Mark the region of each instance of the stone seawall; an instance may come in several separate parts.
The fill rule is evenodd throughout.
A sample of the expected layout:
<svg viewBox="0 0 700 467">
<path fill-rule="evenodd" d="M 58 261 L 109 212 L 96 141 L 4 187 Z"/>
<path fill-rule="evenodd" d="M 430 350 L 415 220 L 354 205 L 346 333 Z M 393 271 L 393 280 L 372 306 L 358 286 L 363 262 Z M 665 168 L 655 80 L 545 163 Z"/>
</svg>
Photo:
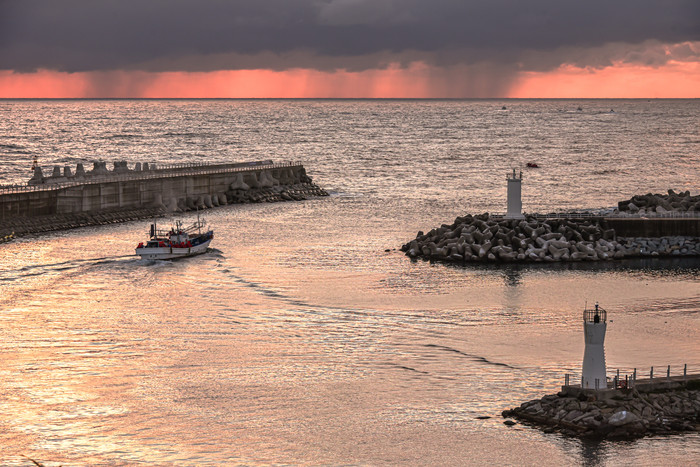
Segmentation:
<svg viewBox="0 0 700 467">
<path fill-rule="evenodd" d="M 495 219 L 486 214 L 481 215 L 458 217 L 452 225 L 444 225 L 427 233 L 419 232 L 414 240 L 401 247 L 408 257 L 463 264 L 473 262 L 549 262 L 572 261 L 602 261 L 615 259 L 660 256 L 700 256 L 700 238 L 680 236 L 655 238 L 629 237 L 618 237 L 615 230 L 606 228 L 604 218 L 576 219 L 551 219 L 541 220 L 531 216 L 523 220 L 511 219 Z"/>
<path fill-rule="evenodd" d="M 542 428 L 547 432 L 557 431 L 566 435 L 585 438 L 628 439 L 641 437 L 652 434 L 666 434 L 687 431 L 698 431 L 700 427 L 700 380 L 695 377 L 654 387 L 597 391 L 564 387 L 561 392 L 524 403 L 515 409 L 506 410 L 501 414 L 505 418 L 515 418 Z"/>
<path fill-rule="evenodd" d="M 0 188 L 0 233 L 20 235 L 103 223 L 101 217 L 108 216 L 112 219 L 132 220 L 136 218 L 152 217 L 152 213 L 184 212 L 217 207 L 228 204 L 302 200 L 311 197 L 329 195 L 314 183 L 300 163 L 273 164 L 270 160 L 258 163 L 205 165 L 181 165 L 155 169 L 129 171 L 125 163 L 115 163 L 115 171 L 105 171 L 104 163 L 98 163 L 92 172 L 77 171 L 81 176 L 64 177 L 60 173 L 48 178 L 43 178 L 35 172 L 33 186 Z"/>
<path fill-rule="evenodd" d="M 414 240 L 403 245 L 401 249 L 411 258 L 457 263 L 482 262 L 533 262 L 596 261 L 629 258 L 664 256 L 700 257 L 700 195 L 691 195 L 689 191 L 679 192 L 669 189 L 667 194 L 653 194 L 639 195 L 618 203 L 618 208 L 593 211 L 580 211 L 522 216 L 516 219 L 486 214 L 457 217 L 451 225 L 445 224 L 427 233 L 419 232 Z"/>
</svg>

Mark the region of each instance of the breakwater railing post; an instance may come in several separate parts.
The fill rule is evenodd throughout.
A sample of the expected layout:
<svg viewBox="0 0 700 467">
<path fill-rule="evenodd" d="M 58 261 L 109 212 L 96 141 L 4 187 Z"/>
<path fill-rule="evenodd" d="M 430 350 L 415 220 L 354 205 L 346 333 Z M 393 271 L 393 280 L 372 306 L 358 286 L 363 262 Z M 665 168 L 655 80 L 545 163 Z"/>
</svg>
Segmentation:
<svg viewBox="0 0 700 467">
<path fill-rule="evenodd" d="M 684 364 L 684 370 L 683 374 L 684 382 L 687 378 L 687 364 Z"/>
<path fill-rule="evenodd" d="M 565 374 L 565 386 L 569 387 L 570 375 L 568 374 L 569 373 Z"/>
<path fill-rule="evenodd" d="M 667 381 L 670 380 L 670 365 L 668 365 L 667 370 Z"/>
<path fill-rule="evenodd" d="M 653 365 L 650 370 L 650 383 L 653 384 Z"/>
<path fill-rule="evenodd" d="M 636 385 L 637 374 L 637 370 L 638 369 L 634 368 L 633 373 L 633 379 L 632 384 L 633 386 Z"/>
</svg>

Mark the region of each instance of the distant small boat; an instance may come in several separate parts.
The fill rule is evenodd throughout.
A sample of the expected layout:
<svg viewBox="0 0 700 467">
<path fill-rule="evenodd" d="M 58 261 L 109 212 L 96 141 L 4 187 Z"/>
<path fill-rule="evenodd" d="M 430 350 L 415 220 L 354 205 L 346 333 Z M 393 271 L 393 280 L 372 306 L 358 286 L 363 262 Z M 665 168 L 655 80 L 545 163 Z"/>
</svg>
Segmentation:
<svg viewBox="0 0 700 467">
<path fill-rule="evenodd" d="M 197 221 L 184 229 L 182 225 L 182 221 L 178 220 L 172 228 L 168 231 L 162 230 L 158 230 L 155 222 L 151 224 L 150 233 L 150 239 L 145 243 L 139 243 L 135 251 L 143 259 L 163 260 L 184 258 L 200 254 L 205 252 L 213 238 L 213 230 L 202 231 L 206 224 L 198 218 Z"/>
<path fill-rule="evenodd" d="M 539 168 L 539 165 L 537 163 L 531 162 L 529 162 L 525 165 L 529 168 Z"/>
<path fill-rule="evenodd" d="M 502 109 L 500 110 L 507 110 L 506 106 L 502 106 Z"/>
<path fill-rule="evenodd" d="M 580 105 L 577 109 L 577 111 L 582 111 L 582 107 L 581 109 Z"/>
</svg>

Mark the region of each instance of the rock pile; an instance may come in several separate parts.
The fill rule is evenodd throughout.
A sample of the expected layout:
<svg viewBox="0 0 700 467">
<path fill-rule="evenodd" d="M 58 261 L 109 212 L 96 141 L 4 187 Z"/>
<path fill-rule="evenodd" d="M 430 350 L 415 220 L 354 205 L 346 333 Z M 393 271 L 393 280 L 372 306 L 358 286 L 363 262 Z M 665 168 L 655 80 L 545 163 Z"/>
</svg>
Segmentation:
<svg viewBox="0 0 700 467">
<path fill-rule="evenodd" d="M 491 218 L 487 213 L 482 215 L 457 217 L 453 224 L 442 226 L 427 233 L 419 232 L 414 240 L 402 246 L 401 250 L 410 257 L 457 263 L 480 262 L 548 262 L 571 261 L 596 261 L 644 256 L 680 255 L 691 256 L 700 255 L 700 239 L 684 237 L 667 237 L 656 239 L 634 238 L 617 238 L 613 229 L 605 229 L 601 224 L 602 218 L 581 219 L 555 219 L 539 220 L 531 216 L 521 220 Z"/>
<path fill-rule="evenodd" d="M 626 256 L 641 257 L 652 256 L 700 256 L 700 239 L 695 237 L 672 236 L 674 237 L 646 238 L 642 238 L 638 237 L 634 238 L 618 238 L 618 242 L 626 253 Z"/>
<path fill-rule="evenodd" d="M 670 212 L 686 212 L 693 211 L 700 212 L 700 195 L 691 196 L 689 191 L 678 193 L 669 188 L 667 195 L 649 193 L 645 195 L 637 195 L 628 200 L 618 202 L 618 212 L 644 215 L 656 213 L 663 214 Z"/>
<path fill-rule="evenodd" d="M 274 186 L 270 188 L 251 188 L 243 189 L 237 188 L 229 191 L 193 197 L 172 198 L 165 202 L 164 209 L 170 212 L 183 212 L 210 208 L 237 203 L 256 203 L 286 201 L 304 200 L 312 196 L 328 196 L 327 192 L 313 183 L 302 183 L 288 186 Z"/>
<path fill-rule="evenodd" d="M 253 203 L 283 201 L 294 201 L 305 200 L 309 196 L 328 196 L 328 193 L 314 184 L 310 183 L 308 184 L 297 184 L 290 186 L 275 186 L 271 188 L 263 188 L 244 190 L 233 190 L 227 191 L 225 195 L 228 203 Z"/>
<path fill-rule="evenodd" d="M 504 418 L 510 417 L 526 421 L 542 427 L 548 432 L 558 431 L 566 435 L 589 438 L 627 439 L 640 437 L 650 434 L 700 430 L 700 391 L 685 388 L 661 393 L 639 392 L 635 389 L 624 391 L 610 399 L 596 401 L 595 396 L 582 393 L 577 396 L 568 396 L 564 392 L 523 403 L 520 407 L 502 412 Z"/>
</svg>

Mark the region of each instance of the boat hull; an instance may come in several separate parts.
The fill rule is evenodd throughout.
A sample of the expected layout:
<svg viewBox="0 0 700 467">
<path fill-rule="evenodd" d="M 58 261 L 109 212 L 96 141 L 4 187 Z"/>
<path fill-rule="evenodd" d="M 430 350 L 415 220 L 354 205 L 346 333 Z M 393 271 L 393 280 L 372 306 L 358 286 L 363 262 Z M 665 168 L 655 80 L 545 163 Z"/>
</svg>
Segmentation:
<svg viewBox="0 0 700 467">
<path fill-rule="evenodd" d="M 168 260 L 177 259 L 194 256 L 200 254 L 205 253 L 211 241 L 211 238 L 202 243 L 191 247 L 150 247 L 136 248 L 136 255 L 140 255 L 142 259 L 155 260 Z"/>
</svg>

